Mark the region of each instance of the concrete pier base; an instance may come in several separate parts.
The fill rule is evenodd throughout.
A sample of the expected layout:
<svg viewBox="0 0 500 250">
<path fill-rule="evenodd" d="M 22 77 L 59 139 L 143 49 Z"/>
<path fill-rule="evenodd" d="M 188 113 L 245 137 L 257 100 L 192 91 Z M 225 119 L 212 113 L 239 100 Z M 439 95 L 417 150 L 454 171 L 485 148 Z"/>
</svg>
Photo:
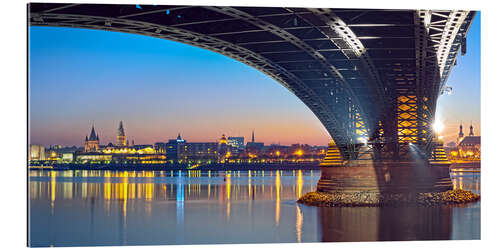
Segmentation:
<svg viewBox="0 0 500 250">
<path fill-rule="evenodd" d="M 438 167 L 429 165 L 429 163 L 424 161 L 420 162 L 385 162 L 359 161 L 349 161 L 342 166 L 330 167 L 321 167 L 321 177 L 316 188 L 318 192 L 333 193 L 351 193 L 360 192 L 364 193 L 393 194 L 405 194 L 435 192 L 445 192 L 453 188 L 449 173 L 449 168 L 446 166 Z"/>
</svg>

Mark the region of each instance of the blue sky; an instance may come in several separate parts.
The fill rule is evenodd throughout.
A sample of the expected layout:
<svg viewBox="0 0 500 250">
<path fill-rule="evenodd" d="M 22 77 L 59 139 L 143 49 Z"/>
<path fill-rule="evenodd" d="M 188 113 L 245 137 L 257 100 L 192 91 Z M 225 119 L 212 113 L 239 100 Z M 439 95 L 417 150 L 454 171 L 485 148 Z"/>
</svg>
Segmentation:
<svg viewBox="0 0 500 250">
<path fill-rule="evenodd" d="M 468 32 L 467 41 L 467 48 L 466 55 L 462 56 L 458 55 L 457 63 L 450 75 L 446 84 L 453 88 L 452 95 L 443 95 L 438 99 L 437 112 L 437 117 L 446 125 L 443 135 L 446 142 L 451 141 L 455 141 L 458 134 L 458 127 L 463 120 L 464 132 L 468 136 L 471 120 L 474 127 L 474 131 L 476 135 L 480 135 L 480 100 L 481 60 L 480 56 L 481 34 L 481 23 L 480 12 L 477 13 Z"/>
<path fill-rule="evenodd" d="M 250 67 L 227 57 L 202 49 L 170 41 L 144 36 L 104 31 L 65 28 L 29 27 L 30 73 L 30 143 L 49 145 L 82 145 L 84 137 L 90 132 L 90 126 L 94 123 L 102 143 L 114 142 L 119 121 L 123 120 L 127 136 L 137 144 L 165 141 L 176 136 L 179 131 L 189 141 L 214 141 L 223 134 L 250 138 L 251 132 L 255 128 L 256 140 L 268 143 L 292 144 L 297 142 L 325 146 L 329 140 L 329 135 L 315 116 L 300 100 L 273 79 Z M 459 57 L 457 65 L 449 77 L 448 84 L 453 87 L 453 95 L 441 97 L 438 104 L 438 115 L 447 126 L 445 130 L 446 140 L 454 140 L 457 125 L 461 119 L 467 127 L 472 119 L 478 133 L 480 109 L 480 19 L 477 15 L 468 34 L 467 55 Z"/>
<path fill-rule="evenodd" d="M 90 30 L 40 27 L 31 27 L 30 32 L 30 119 L 32 143 L 74 145 L 81 145 L 93 122 L 103 142 L 115 142 L 116 129 L 120 120 L 124 120 L 126 134 L 137 143 L 153 143 L 175 137 L 179 131 L 189 141 L 214 141 L 223 134 L 250 138 L 251 130 L 255 129 L 256 139 L 268 143 L 297 143 L 328 144 L 328 134 L 314 115 L 300 100 L 273 79 L 250 67 L 227 57 L 206 50 L 175 42 L 137 35 Z"/>
</svg>

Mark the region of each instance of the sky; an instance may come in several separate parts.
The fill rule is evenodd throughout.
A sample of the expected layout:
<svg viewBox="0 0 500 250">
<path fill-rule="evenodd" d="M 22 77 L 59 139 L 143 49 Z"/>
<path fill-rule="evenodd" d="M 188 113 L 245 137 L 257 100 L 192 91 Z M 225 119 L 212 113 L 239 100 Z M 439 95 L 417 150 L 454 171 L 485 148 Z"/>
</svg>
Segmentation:
<svg viewBox="0 0 500 250">
<path fill-rule="evenodd" d="M 469 135 L 469 128 L 472 122 L 475 135 L 480 135 L 480 89 L 481 71 L 480 64 L 481 60 L 480 56 L 481 34 L 481 23 L 480 12 L 477 12 L 472 23 L 467 36 L 467 47 L 465 56 L 458 55 L 457 64 L 452 70 L 446 84 L 453 88 L 451 95 L 442 95 L 438 100 L 436 113 L 436 117 L 445 125 L 442 135 L 445 143 L 456 141 L 458 135 L 460 122 L 462 121 L 465 135 Z"/>
<path fill-rule="evenodd" d="M 176 42 L 138 35 L 96 30 L 44 27 L 29 27 L 29 72 L 30 144 L 81 146 L 93 123 L 102 144 L 115 143 L 118 125 L 123 120 L 126 136 L 137 144 L 150 144 L 175 138 L 179 132 L 186 141 L 216 141 L 223 133 L 227 136 L 244 136 L 246 141 L 250 139 L 254 129 L 256 141 L 267 143 L 325 145 L 329 142 L 329 134 L 316 117 L 298 98 L 270 77 L 242 63 L 210 51 Z M 460 120 L 464 122 L 467 134 L 471 120 L 477 135 L 480 131 L 480 19 L 477 14 L 468 35 L 466 56 L 460 56 L 448 80 L 448 84 L 454 88 L 450 96 L 441 96 L 438 102 L 437 116 L 446 125 L 443 133 L 446 142 L 455 140 Z"/>
</svg>

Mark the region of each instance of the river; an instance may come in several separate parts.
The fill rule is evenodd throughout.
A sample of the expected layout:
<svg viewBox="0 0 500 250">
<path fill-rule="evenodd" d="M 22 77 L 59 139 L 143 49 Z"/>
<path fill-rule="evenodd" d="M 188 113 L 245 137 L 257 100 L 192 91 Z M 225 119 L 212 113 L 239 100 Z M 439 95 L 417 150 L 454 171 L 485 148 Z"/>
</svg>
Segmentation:
<svg viewBox="0 0 500 250">
<path fill-rule="evenodd" d="M 452 207 L 349 207 L 321 208 L 305 206 L 295 202 L 301 195 L 314 190 L 320 175 L 319 170 L 269 171 L 104 171 L 78 170 L 66 171 L 30 170 L 29 175 L 29 244 L 34 247 L 49 246 L 87 246 L 132 245 L 245 243 L 306 242 L 350 241 L 480 239 L 480 202 Z M 480 193 L 480 174 L 473 172 L 455 172 L 451 174 L 454 187 Z"/>
</svg>

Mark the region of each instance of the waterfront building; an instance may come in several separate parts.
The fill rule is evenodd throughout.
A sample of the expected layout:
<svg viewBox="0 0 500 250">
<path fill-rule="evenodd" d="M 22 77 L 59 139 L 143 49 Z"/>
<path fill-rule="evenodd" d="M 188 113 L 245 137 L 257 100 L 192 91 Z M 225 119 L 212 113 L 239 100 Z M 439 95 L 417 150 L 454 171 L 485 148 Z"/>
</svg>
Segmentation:
<svg viewBox="0 0 500 250">
<path fill-rule="evenodd" d="M 30 161 L 35 160 L 44 160 L 46 159 L 45 154 L 45 150 L 44 146 L 40 145 L 32 144 L 30 147 L 29 159 Z"/>
<path fill-rule="evenodd" d="M 74 158 L 74 153 L 63 153 L 62 156 L 61 160 L 64 162 L 69 163 L 73 162 Z"/>
<path fill-rule="evenodd" d="M 263 150 L 266 155 L 273 156 L 277 158 L 284 158 L 286 157 L 289 150 L 289 146 L 285 146 L 276 144 L 271 144 L 270 146 Z"/>
<path fill-rule="evenodd" d="M 233 137 L 229 136 L 227 140 L 227 144 L 233 148 L 233 149 L 242 150 L 245 148 L 244 141 L 244 137 Z"/>
<path fill-rule="evenodd" d="M 301 157 L 307 155 L 311 155 L 311 147 L 307 144 L 292 144 L 289 149 L 289 150 L 288 154 L 291 155 L 298 156 L 296 157 Z"/>
<path fill-rule="evenodd" d="M 92 126 L 90 136 L 86 136 L 85 140 L 84 149 L 85 152 L 98 152 L 99 150 L 99 137 L 95 131 L 94 126 L 93 124 Z"/>
<path fill-rule="evenodd" d="M 219 144 L 215 142 L 191 142 L 186 144 L 186 156 L 190 164 L 191 163 L 208 163 L 208 164 L 216 162 L 218 158 L 218 148 Z"/>
<path fill-rule="evenodd" d="M 224 159 L 231 156 L 231 152 L 228 149 L 227 139 L 224 134 L 223 134 L 221 138 L 219 140 L 218 145 L 219 161 L 224 161 Z"/>
<path fill-rule="evenodd" d="M 110 154 L 106 154 L 99 152 L 90 152 L 86 153 L 76 154 L 75 157 L 76 162 L 81 163 L 98 163 L 96 162 L 103 163 L 110 163 L 112 158 L 112 155 Z"/>
<path fill-rule="evenodd" d="M 481 147 L 480 136 L 466 136 L 460 143 L 458 146 L 458 152 L 459 156 L 463 159 L 476 160 L 480 160 L 481 154 Z"/>
<path fill-rule="evenodd" d="M 108 154 L 154 154 L 155 152 L 153 145 L 136 145 L 132 147 L 117 147 L 113 146 L 110 142 L 106 148 L 102 149 L 101 153 Z"/>
<path fill-rule="evenodd" d="M 157 154 L 165 154 L 166 156 L 167 148 L 167 143 L 161 142 L 156 142 L 154 145 L 154 149 Z"/>
<path fill-rule="evenodd" d="M 154 145 L 136 145 L 133 147 L 115 147 L 110 143 L 107 147 L 103 149 L 99 152 L 90 152 L 76 153 L 75 158 L 78 163 L 102 163 L 106 164 L 110 163 L 129 164 L 162 164 L 166 163 L 166 154 L 157 154 L 153 146 Z"/>
<path fill-rule="evenodd" d="M 162 154 L 156 154 L 151 146 L 146 148 L 137 150 L 137 151 L 129 153 L 121 153 L 111 154 L 111 161 L 115 163 L 136 164 L 166 164 L 166 155 Z"/>
<path fill-rule="evenodd" d="M 117 146 L 120 147 L 128 146 L 128 144 L 126 140 L 125 132 L 124 131 L 123 123 L 124 122 L 120 121 L 118 129 L 117 138 Z"/>
<path fill-rule="evenodd" d="M 445 152 L 446 152 L 449 159 L 453 161 L 479 161 L 481 157 L 481 142 L 480 136 L 475 136 L 473 129 L 474 129 L 472 123 L 469 129 L 469 136 L 464 136 L 462 122 L 459 127 L 459 131 L 457 139 L 457 143 L 448 143 L 445 148 Z"/>
<path fill-rule="evenodd" d="M 180 133 L 179 133 L 176 139 L 172 139 L 168 141 L 166 151 L 166 158 L 168 162 L 173 163 L 182 163 L 186 161 L 186 148 L 187 150 L 186 142 L 183 138 L 182 140 Z"/>
<path fill-rule="evenodd" d="M 255 135 L 253 129 L 252 131 L 251 142 L 248 142 L 246 146 L 246 149 L 247 153 L 252 154 L 257 154 L 261 152 L 264 147 L 264 143 L 260 142 L 255 142 Z"/>
<path fill-rule="evenodd" d="M 46 159 L 46 160 L 51 161 L 59 161 L 61 159 L 62 155 L 62 154 L 57 152 L 57 151 L 53 149 L 49 149 L 45 151 Z"/>
</svg>

